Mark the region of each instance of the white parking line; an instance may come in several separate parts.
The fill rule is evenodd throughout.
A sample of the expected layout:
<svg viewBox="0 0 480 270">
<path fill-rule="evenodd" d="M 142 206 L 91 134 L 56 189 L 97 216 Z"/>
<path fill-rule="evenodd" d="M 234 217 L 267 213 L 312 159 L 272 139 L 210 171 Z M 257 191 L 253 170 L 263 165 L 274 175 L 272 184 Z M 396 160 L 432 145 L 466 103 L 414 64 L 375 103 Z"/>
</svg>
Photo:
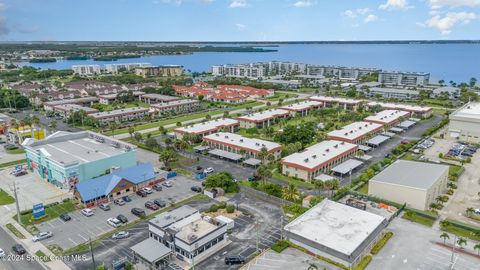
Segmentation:
<svg viewBox="0 0 480 270">
<path fill-rule="evenodd" d="M 87 241 L 89 240 L 82 235 L 80 234 L 77 235 L 79 236 L 83 239 L 85 240 L 83 241 Z"/>
<path fill-rule="evenodd" d="M 75 246 L 78 245 L 77 242 L 73 241 L 71 238 L 67 238 L 73 243 L 74 243 Z"/>
</svg>

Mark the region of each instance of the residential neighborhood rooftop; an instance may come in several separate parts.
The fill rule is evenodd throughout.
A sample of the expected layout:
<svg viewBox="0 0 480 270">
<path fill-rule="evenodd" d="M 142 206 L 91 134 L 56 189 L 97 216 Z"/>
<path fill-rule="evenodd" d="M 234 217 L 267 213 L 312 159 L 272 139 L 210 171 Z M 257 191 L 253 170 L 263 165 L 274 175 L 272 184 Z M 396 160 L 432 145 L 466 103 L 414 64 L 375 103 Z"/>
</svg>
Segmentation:
<svg viewBox="0 0 480 270">
<path fill-rule="evenodd" d="M 372 101 L 366 104 L 370 107 L 376 106 L 380 106 L 385 109 L 396 110 L 402 110 L 412 112 L 427 112 L 432 110 L 432 108 L 430 107 L 421 106 L 408 104 L 401 104 L 389 103 Z"/>
<path fill-rule="evenodd" d="M 335 97 L 321 96 L 313 96 L 309 99 L 312 100 L 323 102 L 333 102 L 345 104 L 358 104 L 362 103 L 362 100 L 358 100 L 352 99 Z"/>
<path fill-rule="evenodd" d="M 402 117 L 407 117 L 409 116 L 409 112 L 405 111 L 395 110 L 384 110 L 376 114 L 365 118 L 364 121 L 385 124 L 389 124 L 401 118 Z"/>
<path fill-rule="evenodd" d="M 281 116 L 285 116 L 289 114 L 289 111 L 281 109 L 270 109 L 265 111 L 244 115 L 237 118 L 237 119 L 242 121 L 257 122 L 261 122 Z"/>
<path fill-rule="evenodd" d="M 207 141 L 212 141 L 224 144 L 231 145 L 234 147 L 244 148 L 258 152 L 264 147 L 269 151 L 281 148 L 281 145 L 277 143 L 269 141 L 253 138 L 249 138 L 233 133 L 218 132 L 204 137 L 203 139 Z"/>
<path fill-rule="evenodd" d="M 132 108 L 116 109 L 118 110 L 100 112 L 89 115 L 97 119 L 108 118 L 123 115 L 138 113 L 143 112 L 148 112 L 149 110 L 148 108 L 140 107 L 130 107 Z"/>
<path fill-rule="evenodd" d="M 363 122 L 355 122 L 348 125 L 342 127 L 341 129 L 332 131 L 327 134 L 328 136 L 342 138 L 350 140 L 353 140 L 361 137 L 373 132 L 377 131 L 382 128 L 383 125 L 381 124 L 370 122 L 365 122 L 361 121 Z"/>
<path fill-rule="evenodd" d="M 220 119 L 216 119 L 204 122 L 177 128 L 175 130 L 176 132 L 185 133 L 198 134 L 207 132 L 217 130 L 223 127 L 228 126 L 238 125 L 239 124 L 238 120 L 227 118 L 218 118 Z"/>
<path fill-rule="evenodd" d="M 322 105 L 322 102 L 311 100 L 306 100 L 308 101 L 304 101 L 297 103 L 291 104 L 280 107 L 280 109 L 282 109 L 292 111 L 301 111 L 312 108 L 313 107 L 318 107 Z"/>
</svg>

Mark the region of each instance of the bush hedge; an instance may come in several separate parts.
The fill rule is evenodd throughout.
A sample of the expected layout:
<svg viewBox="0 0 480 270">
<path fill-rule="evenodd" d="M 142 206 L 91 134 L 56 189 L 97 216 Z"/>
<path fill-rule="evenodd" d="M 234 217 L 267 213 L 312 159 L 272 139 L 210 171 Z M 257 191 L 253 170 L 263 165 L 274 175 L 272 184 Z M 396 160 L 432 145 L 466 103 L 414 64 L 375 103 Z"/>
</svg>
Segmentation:
<svg viewBox="0 0 480 270">
<path fill-rule="evenodd" d="M 289 247 L 289 243 L 287 241 L 283 240 L 279 240 L 271 246 L 272 250 L 273 250 L 278 253 L 280 253 L 284 250 Z"/>
<path fill-rule="evenodd" d="M 369 256 L 365 256 L 358 265 L 354 268 L 352 269 L 355 270 L 362 270 L 366 268 L 371 261 L 372 260 L 372 256 L 368 255 Z"/>
<path fill-rule="evenodd" d="M 393 232 L 387 232 L 379 242 L 372 248 L 371 253 L 375 255 L 376 254 L 380 251 L 387 242 L 393 235 Z"/>
<path fill-rule="evenodd" d="M 229 213 L 233 213 L 235 210 L 235 206 L 233 205 L 227 205 L 226 208 L 226 212 Z"/>
</svg>

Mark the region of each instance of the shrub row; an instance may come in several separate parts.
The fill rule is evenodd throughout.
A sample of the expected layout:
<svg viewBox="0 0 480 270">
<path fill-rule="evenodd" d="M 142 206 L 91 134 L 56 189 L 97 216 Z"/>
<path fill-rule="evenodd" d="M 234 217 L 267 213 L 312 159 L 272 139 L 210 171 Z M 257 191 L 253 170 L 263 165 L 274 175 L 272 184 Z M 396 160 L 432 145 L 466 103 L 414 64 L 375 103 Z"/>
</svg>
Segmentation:
<svg viewBox="0 0 480 270">
<path fill-rule="evenodd" d="M 372 260 L 372 256 L 368 255 L 369 256 L 365 256 L 359 264 L 354 268 L 352 269 L 355 270 L 362 270 L 366 268 L 371 261 Z"/>
<path fill-rule="evenodd" d="M 375 255 L 376 254 L 380 251 L 387 242 L 393 235 L 393 232 L 387 232 L 379 242 L 372 248 L 371 253 Z"/>
<path fill-rule="evenodd" d="M 284 250 L 289 247 L 289 243 L 287 241 L 283 240 L 279 240 L 271 246 L 272 250 L 273 250 L 278 253 L 280 253 Z"/>
</svg>

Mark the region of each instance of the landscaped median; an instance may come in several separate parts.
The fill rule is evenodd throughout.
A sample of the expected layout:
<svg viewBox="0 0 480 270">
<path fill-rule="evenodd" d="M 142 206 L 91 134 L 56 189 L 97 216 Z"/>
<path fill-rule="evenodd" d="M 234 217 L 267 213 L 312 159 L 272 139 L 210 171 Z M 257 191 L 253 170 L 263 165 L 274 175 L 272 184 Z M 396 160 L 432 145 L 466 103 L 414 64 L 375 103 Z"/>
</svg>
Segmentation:
<svg viewBox="0 0 480 270">
<path fill-rule="evenodd" d="M 5 169 L 3 168 L 11 167 L 15 165 L 26 163 L 26 159 L 22 159 L 20 160 L 19 160 L 3 163 L 0 164 L 0 169 Z"/>
<path fill-rule="evenodd" d="M 106 233 L 91 241 L 92 248 L 95 248 L 99 246 L 103 240 L 110 238 L 114 234 L 128 229 L 135 226 L 139 223 L 152 218 L 163 212 L 169 211 L 177 207 L 192 201 L 198 201 L 207 200 L 210 198 L 202 194 L 198 194 L 196 195 L 176 203 L 172 204 L 169 206 L 161 209 L 141 219 L 138 219 L 126 225 Z M 85 242 L 69 249 L 64 250 L 57 245 L 53 244 L 48 246 L 48 249 L 53 253 L 58 256 L 66 256 L 85 252 L 90 249 L 90 242 Z"/>
<path fill-rule="evenodd" d="M 0 188 L 0 205 L 6 205 L 11 204 L 15 202 L 15 199 L 7 193 L 7 192 Z"/>
<path fill-rule="evenodd" d="M 471 240 L 480 241 L 480 227 L 478 227 L 471 225 L 452 220 L 446 219 L 442 221 L 440 221 L 440 226 L 441 230 L 463 237 L 471 239 Z"/>
<path fill-rule="evenodd" d="M 379 242 L 372 248 L 371 253 L 372 254 L 378 254 L 378 253 L 392 236 L 393 236 L 393 232 L 387 232 Z"/>
<path fill-rule="evenodd" d="M 430 211 L 421 211 L 413 209 L 407 209 L 405 213 L 403 214 L 402 218 L 410 221 L 424 225 L 428 227 L 432 227 L 438 217 L 438 214 L 434 212 Z"/>
<path fill-rule="evenodd" d="M 17 238 L 22 239 L 26 239 L 26 237 L 16 228 L 15 227 L 13 224 L 9 223 L 5 225 L 7 229 L 11 231 Z"/>
</svg>

